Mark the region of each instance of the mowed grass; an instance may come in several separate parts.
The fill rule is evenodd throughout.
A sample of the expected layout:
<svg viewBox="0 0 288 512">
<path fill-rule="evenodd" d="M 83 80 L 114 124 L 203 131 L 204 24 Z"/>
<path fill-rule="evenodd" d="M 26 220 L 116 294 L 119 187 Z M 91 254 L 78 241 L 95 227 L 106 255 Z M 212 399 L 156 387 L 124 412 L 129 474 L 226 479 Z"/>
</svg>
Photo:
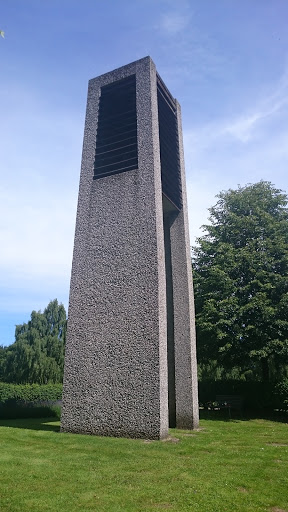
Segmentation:
<svg viewBox="0 0 288 512">
<path fill-rule="evenodd" d="M 82 512 L 155 511 L 248 512 L 288 512 L 288 424 L 266 420 L 230 421 L 201 420 L 201 429 L 196 432 L 170 430 L 171 438 L 164 442 L 108 438 L 59 433 L 59 422 L 35 419 L 26 420 L 0 420 L 0 512 Z"/>
</svg>

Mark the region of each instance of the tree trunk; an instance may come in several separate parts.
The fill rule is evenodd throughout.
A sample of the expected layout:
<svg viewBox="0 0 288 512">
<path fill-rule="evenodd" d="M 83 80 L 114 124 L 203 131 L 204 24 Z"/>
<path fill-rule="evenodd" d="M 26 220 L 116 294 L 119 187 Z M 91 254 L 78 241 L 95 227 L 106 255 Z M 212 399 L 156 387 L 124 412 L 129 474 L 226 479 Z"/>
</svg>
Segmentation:
<svg viewBox="0 0 288 512">
<path fill-rule="evenodd" d="M 262 378 L 263 382 L 269 382 L 270 378 L 269 371 L 268 359 L 267 358 L 263 358 L 262 360 L 261 358 L 262 374 Z"/>
</svg>

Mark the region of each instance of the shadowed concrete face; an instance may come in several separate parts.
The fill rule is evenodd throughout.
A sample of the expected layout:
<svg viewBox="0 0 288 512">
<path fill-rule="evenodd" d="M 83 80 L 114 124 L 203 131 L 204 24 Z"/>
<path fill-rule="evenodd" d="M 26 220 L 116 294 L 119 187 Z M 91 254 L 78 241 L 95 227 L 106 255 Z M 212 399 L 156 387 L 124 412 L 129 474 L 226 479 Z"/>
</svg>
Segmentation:
<svg viewBox="0 0 288 512">
<path fill-rule="evenodd" d="M 116 436 L 158 439 L 168 436 L 168 425 L 190 428 L 198 426 L 198 411 L 193 296 L 181 128 L 180 109 L 157 74 L 153 61 L 147 57 L 92 80 L 89 85 L 70 292 L 61 425 L 62 431 Z"/>
</svg>

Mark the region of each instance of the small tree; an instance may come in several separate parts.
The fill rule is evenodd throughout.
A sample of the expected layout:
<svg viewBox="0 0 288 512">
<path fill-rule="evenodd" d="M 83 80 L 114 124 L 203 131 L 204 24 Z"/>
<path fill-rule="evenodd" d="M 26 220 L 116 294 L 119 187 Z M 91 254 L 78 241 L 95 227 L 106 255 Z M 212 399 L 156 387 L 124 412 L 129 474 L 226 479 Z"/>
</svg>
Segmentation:
<svg viewBox="0 0 288 512">
<path fill-rule="evenodd" d="M 223 192 L 216 196 L 220 199 L 210 210 L 210 225 L 203 226 L 207 233 L 198 239 L 198 246 L 193 249 L 193 261 L 195 288 L 196 317 L 199 362 L 205 363 L 214 360 L 228 370 L 237 367 L 244 371 L 260 372 L 261 378 L 266 381 L 285 374 L 288 356 L 288 223 L 287 196 L 268 182 L 263 181 Z"/>
</svg>

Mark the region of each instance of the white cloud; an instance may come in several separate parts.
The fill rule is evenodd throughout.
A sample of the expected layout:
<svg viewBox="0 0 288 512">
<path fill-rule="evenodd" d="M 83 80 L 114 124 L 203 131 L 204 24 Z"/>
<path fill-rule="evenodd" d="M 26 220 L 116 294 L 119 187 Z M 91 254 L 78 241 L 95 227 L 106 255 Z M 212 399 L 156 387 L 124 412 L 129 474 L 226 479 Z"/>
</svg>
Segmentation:
<svg viewBox="0 0 288 512">
<path fill-rule="evenodd" d="M 80 163 L 83 122 L 73 111 L 68 112 L 51 101 L 49 106 L 45 97 L 42 101 L 31 93 L 26 92 L 21 88 L 13 91 L 13 101 L 5 102 L 1 105 L 1 114 L 4 121 L 0 127 L 1 151 L 0 214 L 0 272 L 1 282 L 0 307 L 3 311 L 24 310 L 28 311 L 34 299 L 34 308 L 42 308 L 55 296 L 66 302 L 69 287 Z"/>
<path fill-rule="evenodd" d="M 288 76 L 285 72 L 279 82 L 274 85 L 266 95 L 259 98 L 257 104 L 247 109 L 247 115 L 240 114 L 233 119 L 223 119 L 184 131 L 184 141 L 186 162 L 191 241 L 194 244 L 194 238 L 202 234 L 200 226 L 206 223 L 209 214 L 208 207 L 216 203 L 216 195 L 220 190 L 224 190 L 264 179 L 273 183 L 278 187 L 288 192 L 288 141 L 287 118 L 288 94 Z"/>
<path fill-rule="evenodd" d="M 288 104 L 288 72 L 285 71 L 278 84 L 274 85 L 271 92 L 265 97 L 260 98 L 257 103 L 256 107 L 246 114 L 223 126 L 223 134 L 230 134 L 244 143 L 248 141 L 252 138 L 262 122 L 269 121 L 269 118 L 282 111 Z"/>
<path fill-rule="evenodd" d="M 6 195 L 0 193 L 1 209 L 5 216 L 1 217 L 0 228 L 0 242 L 1 246 L 0 265 L 7 268 L 14 268 L 18 266 L 22 268 L 29 267 L 36 273 L 40 270 L 44 274 L 55 273 L 57 268 L 69 260 L 73 239 L 73 220 L 76 216 L 71 214 L 75 209 L 76 203 L 70 199 L 58 197 L 49 198 L 40 190 L 35 187 L 28 201 L 23 202 L 19 196 Z M 33 195 L 38 193 L 38 200 L 33 201 Z"/>
<path fill-rule="evenodd" d="M 189 25 L 190 21 L 190 16 L 187 14 L 182 14 L 175 11 L 164 14 L 160 20 L 160 27 L 163 31 L 168 33 L 170 35 L 175 35 L 184 30 Z"/>
<path fill-rule="evenodd" d="M 216 140 L 227 138 L 227 136 L 235 139 L 243 143 L 248 143 L 258 134 L 265 124 L 269 125 L 277 115 L 277 119 L 284 114 L 286 119 L 286 108 L 288 105 L 288 73 L 286 70 L 279 82 L 270 88 L 270 92 L 265 96 L 260 97 L 254 106 L 247 107 L 246 113 L 241 113 L 237 116 L 231 119 L 218 119 L 217 121 L 186 130 L 187 146 L 194 147 L 196 151 L 209 147 L 217 142 Z"/>
</svg>

